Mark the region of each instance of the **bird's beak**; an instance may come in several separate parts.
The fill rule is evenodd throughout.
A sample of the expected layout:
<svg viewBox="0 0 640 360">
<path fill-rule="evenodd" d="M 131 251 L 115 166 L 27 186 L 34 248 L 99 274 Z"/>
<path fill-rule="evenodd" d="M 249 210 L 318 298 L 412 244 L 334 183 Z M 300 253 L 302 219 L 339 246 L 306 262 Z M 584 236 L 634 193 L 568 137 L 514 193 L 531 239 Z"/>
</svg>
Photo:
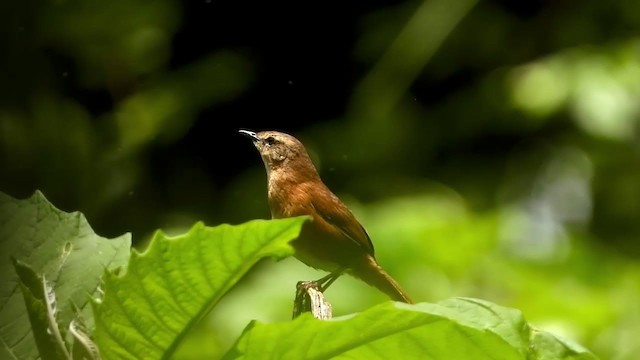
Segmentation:
<svg viewBox="0 0 640 360">
<path fill-rule="evenodd" d="M 250 131 L 246 130 L 239 130 L 239 134 L 240 133 L 250 138 L 255 142 L 260 140 L 255 132 Z"/>
</svg>

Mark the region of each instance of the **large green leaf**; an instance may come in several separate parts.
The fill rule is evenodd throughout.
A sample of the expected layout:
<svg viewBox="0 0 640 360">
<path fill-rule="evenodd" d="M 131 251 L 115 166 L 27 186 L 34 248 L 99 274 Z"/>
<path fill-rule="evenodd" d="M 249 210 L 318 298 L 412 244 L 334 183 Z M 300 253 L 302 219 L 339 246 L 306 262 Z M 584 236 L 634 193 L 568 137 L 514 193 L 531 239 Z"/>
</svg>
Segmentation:
<svg viewBox="0 0 640 360">
<path fill-rule="evenodd" d="M 226 292 L 260 259 L 268 256 L 280 258 L 293 254 L 293 250 L 288 242 L 297 237 L 305 217 L 278 220 L 256 220 L 237 226 L 223 225 L 215 227 L 206 227 L 199 222 L 186 234 L 171 238 L 160 232 L 156 233 L 147 251 L 141 254 L 133 252 L 125 274 L 107 273 L 105 277 L 103 300 L 95 305 L 96 331 L 94 335 L 103 359 L 157 359 L 170 357 L 186 332 L 219 301 Z"/>
<path fill-rule="evenodd" d="M 586 350 L 529 326 L 518 310 L 506 308 L 484 301 L 465 298 L 455 298 L 436 304 L 425 303 L 410 305 L 400 303 L 386 302 L 356 315 L 337 318 L 330 321 L 320 321 L 307 314 L 287 323 L 263 324 L 256 322 L 251 323 L 236 344 L 226 355 L 227 359 L 253 359 L 262 358 L 295 359 L 444 359 L 504 360 L 517 359 L 597 359 Z"/>
<path fill-rule="evenodd" d="M 12 257 L 29 265 L 36 274 L 45 276 L 52 286 L 57 298 L 59 323 L 68 326 L 75 314 L 73 305 L 88 310 L 83 312 L 88 323 L 92 322 L 90 307 L 86 306 L 91 295 L 95 295 L 104 269 L 125 265 L 128 259 L 130 246 L 130 234 L 110 240 L 95 234 L 82 214 L 62 212 L 51 205 L 40 192 L 36 192 L 32 197 L 24 200 L 15 199 L 0 192 L 0 275 L 0 342 L 0 359 L 30 359 L 38 357 L 38 353 L 16 273 L 10 258 Z"/>
</svg>

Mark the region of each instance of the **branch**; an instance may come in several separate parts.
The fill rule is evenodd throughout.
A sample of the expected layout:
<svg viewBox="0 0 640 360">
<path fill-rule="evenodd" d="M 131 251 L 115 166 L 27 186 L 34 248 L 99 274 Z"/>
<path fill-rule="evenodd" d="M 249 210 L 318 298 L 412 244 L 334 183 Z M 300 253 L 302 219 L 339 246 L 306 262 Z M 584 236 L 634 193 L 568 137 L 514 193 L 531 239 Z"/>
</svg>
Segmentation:
<svg viewBox="0 0 640 360">
<path fill-rule="evenodd" d="M 320 283 L 316 281 L 299 281 L 296 286 L 296 295 L 293 308 L 293 317 L 294 319 L 304 312 L 311 311 L 314 317 L 321 320 L 332 319 L 332 308 L 330 303 L 325 298 L 322 292 Z"/>
</svg>

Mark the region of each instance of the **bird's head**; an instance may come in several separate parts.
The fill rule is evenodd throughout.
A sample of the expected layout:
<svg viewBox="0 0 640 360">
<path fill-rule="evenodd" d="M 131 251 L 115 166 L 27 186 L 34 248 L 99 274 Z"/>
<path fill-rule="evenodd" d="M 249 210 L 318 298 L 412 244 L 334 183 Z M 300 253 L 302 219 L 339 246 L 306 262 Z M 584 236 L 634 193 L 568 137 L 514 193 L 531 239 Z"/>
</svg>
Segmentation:
<svg viewBox="0 0 640 360">
<path fill-rule="evenodd" d="M 296 172 L 304 171 L 316 173 L 315 166 L 314 168 L 304 146 L 299 140 L 292 136 L 285 133 L 274 131 L 266 131 L 256 132 L 245 130 L 239 130 L 240 133 L 250 138 L 259 152 L 262 158 L 268 173 L 280 169 L 292 169 Z"/>
</svg>

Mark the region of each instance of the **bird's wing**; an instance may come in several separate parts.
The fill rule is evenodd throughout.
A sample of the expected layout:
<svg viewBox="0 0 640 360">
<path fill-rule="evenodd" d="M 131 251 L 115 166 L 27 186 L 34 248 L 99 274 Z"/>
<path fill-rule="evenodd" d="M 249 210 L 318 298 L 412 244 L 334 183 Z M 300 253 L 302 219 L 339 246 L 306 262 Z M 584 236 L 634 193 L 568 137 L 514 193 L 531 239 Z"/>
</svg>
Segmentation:
<svg viewBox="0 0 640 360">
<path fill-rule="evenodd" d="M 336 228 L 372 256 L 374 255 L 374 248 L 370 238 L 364 227 L 360 224 L 352 213 L 333 193 L 329 192 L 332 197 L 312 197 L 311 203 L 319 216 L 325 221 Z M 321 203 L 319 199 L 323 199 Z"/>
</svg>

